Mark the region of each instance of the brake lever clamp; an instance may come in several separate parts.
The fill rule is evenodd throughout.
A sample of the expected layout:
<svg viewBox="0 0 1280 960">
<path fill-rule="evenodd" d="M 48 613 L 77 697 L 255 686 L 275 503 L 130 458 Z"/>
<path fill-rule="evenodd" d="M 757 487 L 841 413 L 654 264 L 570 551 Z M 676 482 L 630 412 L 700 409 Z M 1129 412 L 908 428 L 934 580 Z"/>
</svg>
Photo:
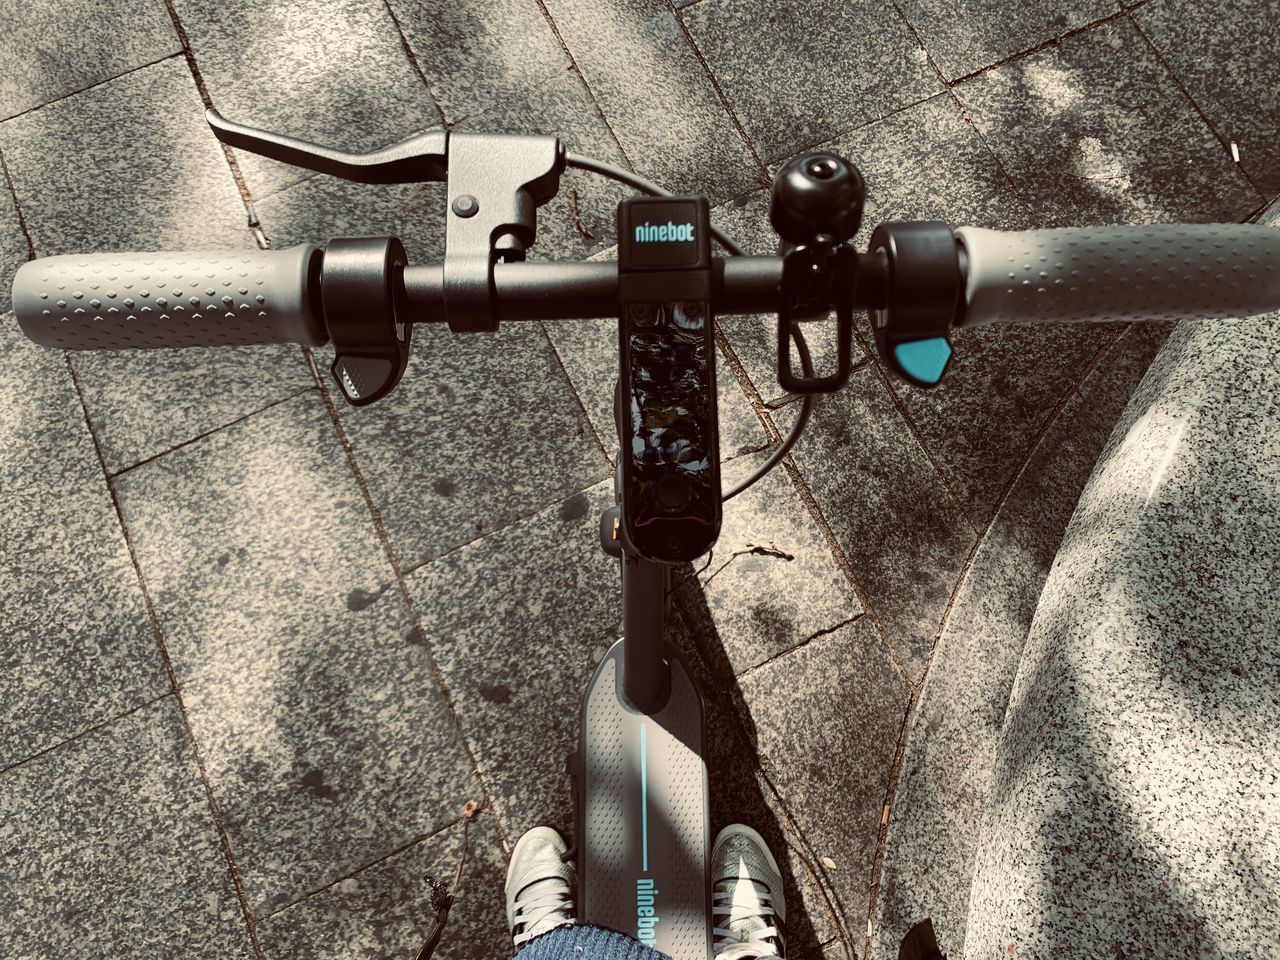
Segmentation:
<svg viewBox="0 0 1280 960">
<path fill-rule="evenodd" d="M 846 384 L 851 368 L 852 319 L 858 256 L 850 242 L 860 226 L 865 198 L 865 184 L 857 168 L 842 157 L 829 152 L 812 152 L 796 157 L 781 168 L 772 183 L 769 219 L 780 239 L 779 250 L 783 263 L 777 331 L 779 384 L 783 389 L 796 394 L 830 393 Z M 794 323 L 825 317 L 832 305 L 836 310 L 837 363 L 835 372 L 825 376 L 796 376 L 791 364 L 791 336 Z"/>
<path fill-rule="evenodd" d="M 552 136 L 491 134 L 450 130 L 428 131 L 397 144 L 367 153 L 352 153 L 228 121 L 210 107 L 205 116 L 217 139 L 226 144 L 297 166 L 357 182 L 381 184 L 424 182 L 447 182 L 446 245 L 443 292 L 445 317 L 453 332 L 495 331 L 499 325 L 492 270 L 497 261 L 521 261 L 536 238 L 536 209 L 557 195 L 567 153 L 559 138 Z"/>
</svg>

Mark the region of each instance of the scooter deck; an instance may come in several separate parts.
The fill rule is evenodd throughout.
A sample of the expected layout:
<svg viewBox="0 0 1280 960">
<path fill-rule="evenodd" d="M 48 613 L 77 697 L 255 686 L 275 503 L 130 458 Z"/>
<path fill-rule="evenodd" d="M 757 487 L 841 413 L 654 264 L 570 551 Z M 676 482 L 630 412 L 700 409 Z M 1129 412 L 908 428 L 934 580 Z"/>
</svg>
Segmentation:
<svg viewBox="0 0 1280 960">
<path fill-rule="evenodd" d="M 709 829 L 707 771 L 703 751 L 703 710 L 701 696 L 682 663 L 671 657 L 671 690 L 664 708 L 649 716 L 626 704 L 622 691 L 623 650 L 619 640 L 599 664 L 584 702 L 579 755 L 579 911 L 583 921 L 625 932 L 678 960 L 705 960 L 710 955 L 709 892 Z"/>
</svg>

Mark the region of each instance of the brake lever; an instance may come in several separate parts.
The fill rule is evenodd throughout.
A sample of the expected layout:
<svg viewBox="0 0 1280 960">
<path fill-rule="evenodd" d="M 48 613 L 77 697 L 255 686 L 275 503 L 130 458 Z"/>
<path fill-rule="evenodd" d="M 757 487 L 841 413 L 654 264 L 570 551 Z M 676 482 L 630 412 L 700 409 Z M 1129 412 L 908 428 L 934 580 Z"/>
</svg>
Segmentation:
<svg viewBox="0 0 1280 960">
<path fill-rule="evenodd" d="M 424 132 L 399 143 L 366 153 L 355 153 L 324 146 L 307 141 L 229 121 L 214 108 L 206 110 L 206 120 L 218 140 L 227 145 L 299 167 L 360 183 L 387 184 L 445 181 L 447 176 L 448 131 L 439 130 Z"/>
</svg>

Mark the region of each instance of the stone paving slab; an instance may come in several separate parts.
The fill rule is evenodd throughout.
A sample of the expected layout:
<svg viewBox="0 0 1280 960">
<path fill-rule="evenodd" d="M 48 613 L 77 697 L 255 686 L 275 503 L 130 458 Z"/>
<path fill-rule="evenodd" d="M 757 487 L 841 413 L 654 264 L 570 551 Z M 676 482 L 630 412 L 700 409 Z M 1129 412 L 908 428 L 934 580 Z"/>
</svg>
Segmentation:
<svg viewBox="0 0 1280 960">
<path fill-rule="evenodd" d="M 741 677 L 742 715 L 767 775 L 780 792 L 822 867 L 842 915 L 857 928 L 869 902 L 873 861 L 895 752 L 909 701 L 908 686 L 895 669 L 869 619 L 861 618 Z M 845 776 L 852 764 L 860 771 L 856 777 Z"/>
<path fill-rule="evenodd" d="M 7 15 L 0 36 L 0 63 L 5 64 L 0 84 L 0 119 L 5 119 L 181 51 L 181 44 L 163 0 L 103 0 L 89 4 L 37 0 L 21 4 L 21 15 Z"/>
<path fill-rule="evenodd" d="M 500 3 L 469 0 L 439 4 L 408 0 L 389 0 L 389 6 L 449 124 L 455 124 L 511 100 L 527 97 L 551 77 L 569 67 L 570 60 L 535 0 L 506 0 Z"/>
<path fill-rule="evenodd" d="M 38 255 L 125 250 L 242 249 L 254 247 L 244 208 L 221 150 L 203 122 L 203 107 L 184 59 L 178 56 L 1 124 L 0 143 Z M 116 471 L 181 444 L 306 388 L 311 380 L 300 351 L 290 346 L 173 351 L 81 352 L 72 358 L 109 471 Z M 152 129 L 156 117 L 165 117 L 164 137 L 144 138 L 137 131 Z M 12 274 L 6 271 L 0 281 L 7 293 Z"/>
<path fill-rule="evenodd" d="M 780 466 L 724 506 L 721 533 L 711 553 L 695 562 L 695 575 L 685 578 L 678 592 L 701 595 L 685 599 L 686 621 L 693 606 L 704 610 L 707 622 L 698 626 L 719 636 L 734 676 L 738 675 L 860 615 L 864 610 L 848 580 L 837 566 L 813 518 L 796 495 L 789 476 Z M 765 460 L 764 453 L 743 458 L 752 470 Z"/>
<path fill-rule="evenodd" d="M 1238 147 L 1241 167 L 1268 198 L 1280 193 L 1280 64 L 1275 56 L 1274 40 L 1280 33 L 1280 7 L 1269 0 L 1244 0 L 1232 4 L 1229 12 L 1220 5 L 1174 3 L 1169 0 L 1155 0 L 1133 11 L 1133 18 L 1215 129 L 1227 152 L 1233 141 Z"/>
<path fill-rule="evenodd" d="M 912 677 L 919 675 L 938 631 L 953 587 L 978 537 L 958 502 L 951 496 L 871 368 L 853 374 L 846 388 L 817 402 L 811 422 L 792 455 L 897 654 Z"/>
<path fill-rule="evenodd" d="M 943 85 L 929 65 L 926 55 L 890 2 L 846 3 L 833 0 L 786 0 L 763 5 L 749 0 L 704 0 L 683 14 L 684 21 L 752 142 L 766 162 L 784 158 L 835 135 L 937 93 Z M 761 56 L 761 37 L 769 37 L 770 53 Z"/>
<path fill-rule="evenodd" d="M 354 408 L 337 398 L 338 412 L 402 569 L 408 570 L 567 497 L 607 476 L 608 463 L 540 325 L 527 323 L 507 323 L 495 334 L 454 335 L 444 324 L 419 328 L 411 367 L 393 394 L 371 407 Z M 320 350 L 326 377 L 331 353 Z"/>
<path fill-rule="evenodd" d="M 248 898 L 255 914 L 269 913 L 455 820 L 463 802 L 484 796 L 423 649 L 412 641 L 414 624 L 371 526 L 368 511 L 323 405 L 313 396 L 301 396 L 128 472 L 115 480 L 124 516 L 170 655 Z"/>
<path fill-rule="evenodd" d="M 465 842 L 467 852 L 460 885 L 454 888 L 453 877 L 464 848 L 463 824 L 453 824 L 430 837 L 259 922 L 258 933 L 264 956 L 273 960 L 414 957 L 422 945 L 433 918 L 424 875 L 447 881 L 455 897 L 444 936 L 433 955 L 433 960 L 498 960 L 511 954 L 511 943 L 506 931 L 504 884 L 508 855 L 489 814 L 483 813 L 469 826 Z"/>
<path fill-rule="evenodd" d="M 563 759 L 577 744 L 580 699 L 594 668 L 594 661 L 621 633 L 619 562 L 602 553 L 598 535 L 599 515 L 613 503 L 612 481 L 605 481 L 420 567 L 407 578 L 425 638 L 439 667 L 507 839 L 512 842 L 525 830 L 544 822 L 571 833 L 572 805 Z"/>
<path fill-rule="evenodd" d="M 15 960 L 53 956 L 77 960 L 109 956 L 123 958 L 185 957 L 215 960 L 256 956 L 175 698 L 165 697 L 30 761 L 0 773 L 0 885 L 5 921 L 0 927 L 0 954 Z"/>
<path fill-rule="evenodd" d="M 902 11 L 913 26 L 947 80 L 954 80 L 1118 12 L 1117 0 L 1031 0 L 1015 3 L 996 0 L 899 0 Z"/>
<path fill-rule="evenodd" d="M 982 544 L 962 584 L 913 717 L 891 820 L 875 921 L 875 956 L 888 956 L 913 924 L 930 915 L 944 950 L 962 956 L 970 885 L 998 740 L 1013 678 L 1042 588 L 1074 506 L 1113 427 L 1168 332 L 1168 325 L 1134 326 L 1115 344 L 1048 428 Z"/>
<path fill-rule="evenodd" d="M 546 6 L 611 127 L 636 170 L 673 192 L 703 194 L 715 200 L 735 196 L 766 181 L 694 51 L 690 48 L 675 14 L 660 0 L 623 0 L 605 5 L 586 0 L 547 0 Z"/>
<path fill-rule="evenodd" d="M 364 151 L 387 145 L 442 123 L 440 113 L 404 51 L 399 34 L 382 0 L 325 0 L 286 4 L 264 4 L 241 0 L 174 0 L 174 7 L 185 28 L 193 55 L 214 106 L 228 119 L 341 149 Z M 234 152 L 252 197 L 261 198 L 308 177 L 308 172 L 241 150 Z"/>
<path fill-rule="evenodd" d="M 954 89 L 976 125 L 1016 181 L 1039 226 L 1072 226 L 1117 223 L 1240 221 L 1262 201 L 1134 25 L 1121 18 L 961 83 Z"/>
<path fill-rule="evenodd" d="M 0 344 L 10 371 L 0 382 L 0 480 L 0 577 L 6 585 L 0 600 L 0 752 L 1 769 L 171 691 L 143 600 L 141 590 L 80 404 L 61 353 L 35 347 L 22 336 L 11 313 L 0 315 Z"/>
</svg>

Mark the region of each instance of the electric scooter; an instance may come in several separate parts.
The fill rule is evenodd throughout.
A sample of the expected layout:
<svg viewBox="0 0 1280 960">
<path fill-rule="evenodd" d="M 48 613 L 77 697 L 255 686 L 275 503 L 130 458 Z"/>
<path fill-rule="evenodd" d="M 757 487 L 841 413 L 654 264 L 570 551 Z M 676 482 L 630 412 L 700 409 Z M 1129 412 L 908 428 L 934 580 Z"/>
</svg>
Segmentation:
<svg viewBox="0 0 1280 960">
<path fill-rule="evenodd" d="M 721 506 L 779 464 L 803 433 L 816 395 L 841 389 L 852 367 L 853 311 L 869 310 L 882 363 L 907 382 L 929 388 L 941 381 L 952 357 L 951 330 L 985 323 L 1169 319 L 1243 316 L 1280 308 L 1280 231 L 1250 224 L 1166 225 L 1003 232 L 931 222 L 885 223 L 874 229 L 865 253 L 851 245 L 861 223 L 866 184 L 852 162 L 829 152 L 809 152 L 784 165 L 772 184 L 770 220 L 780 239 L 778 256 L 747 257 L 712 225 L 706 198 L 671 196 L 636 174 L 568 151 L 557 137 L 433 131 L 367 154 L 349 153 L 234 123 L 210 109 L 207 120 L 221 142 L 297 166 L 363 183 L 447 182 L 445 262 L 413 266 L 395 237 L 339 239 L 280 250 L 69 255 L 31 261 L 17 270 L 12 307 L 25 334 L 40 345 L 68 349 L 148 349 L 290 342 L 334 346 L 333 380 L 347 402 L 363 407 L 388 395 L 406 370 L 414 324 L 445 323 L 456 333 L 494 331 L 502 321 L 617 317 L 619 328 L 617 503 L 600 517 L 600 547 L 622 565 L 624 635 L 601 660 L 583 698 L 579 745 L 569 764 L 575 779 L 579 916 L 585 922 L 621 930 L 679 960 L 704 960 L 711 955 L 708 783 L 701 694 L 693 677 L 663 636 L 673 569 L 708 552 L 719 533 Z M 803 398 L 795 427 L 754 474 L 728 491 L 720 486 L 713 319 L 727 313 L 777 313 L 778 382 Z M 529 263 L 524 258 L 536 239 L 536 210 L 555 195 L 566 166 L 621 179 L 642 194 L 618 205 L 618 262 Z M 816 374 L 801 328 L 835 310 L 835 369 Z M 734 256 L 712 256 L 713 239 Z"/>
</svg>

